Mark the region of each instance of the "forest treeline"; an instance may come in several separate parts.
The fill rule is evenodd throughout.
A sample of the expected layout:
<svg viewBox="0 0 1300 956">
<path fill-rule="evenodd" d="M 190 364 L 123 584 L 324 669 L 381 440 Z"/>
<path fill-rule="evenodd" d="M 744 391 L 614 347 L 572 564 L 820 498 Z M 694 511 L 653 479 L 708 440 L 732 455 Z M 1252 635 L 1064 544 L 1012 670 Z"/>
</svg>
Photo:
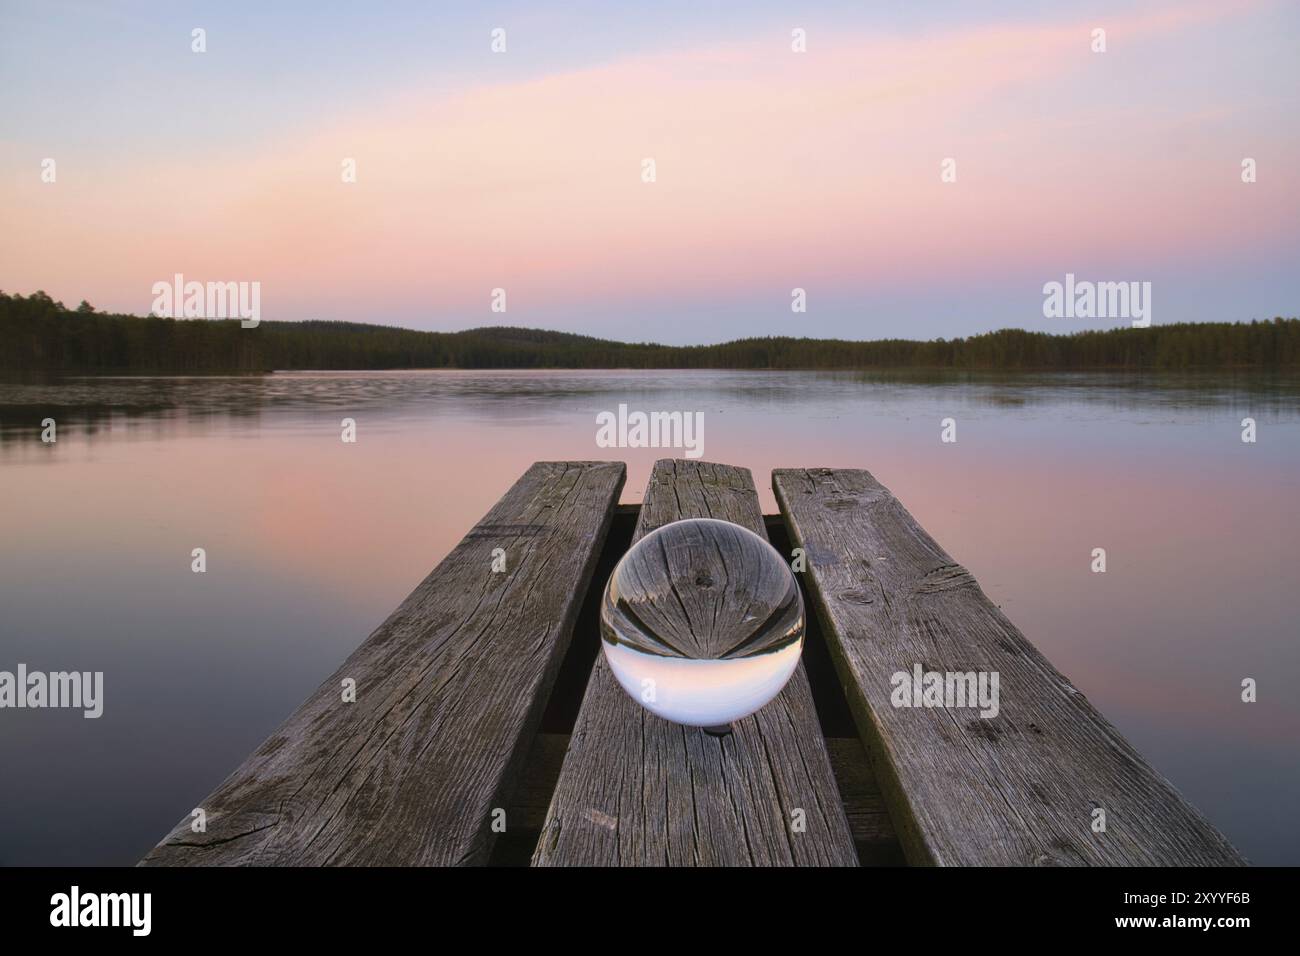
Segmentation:
<svg viewBox="0 0 1300 956">
<path fill-rule="evenodd" d="M 179 320 L 97 312 L 86 302 L 70 310 L 41 291 L 28 296 L 0 293 L 0 368 L 7 370 L 81 372 L 221 372 L 302 369 L 501 368 L 727 368 L 739 369 L 890 368 L 1024 369 L 1280 367 L 1300 365 L 1300 320 L 1295 318 L 1243 323 L 1184 323 L 1061 334 L 1008 329 L 952 340 L 917 341 L 897 339 L 866 341 L 780 337 L 750 338 L 705 347 L 624 343 L 559 332 L 501 327 L 452 332 L 426 332 L 370 324 L 324 321 L 262 322 L 254 329 L 242 329 L 238 320 Z"/>
</svg>

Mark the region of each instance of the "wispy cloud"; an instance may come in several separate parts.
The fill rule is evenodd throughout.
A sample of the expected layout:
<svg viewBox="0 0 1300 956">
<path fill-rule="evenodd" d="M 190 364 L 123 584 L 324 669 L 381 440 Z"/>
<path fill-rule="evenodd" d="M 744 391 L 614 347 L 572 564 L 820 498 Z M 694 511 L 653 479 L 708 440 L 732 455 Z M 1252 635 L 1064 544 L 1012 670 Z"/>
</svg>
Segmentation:
<svg viewBox="0 0 1300 956">
<path fill-rule="evenodd" d="M 433 322 L 484 319 L 490 288 L 508 287 L 512 312 L 554 315 L 599 301 L 615 312 L 634 303 L 676 297 L 707 303 L 815 284 L 821 290 L 979 281 L 1059 270 L 1082 257 L 1153 263 L 1204 253 L 1230 240 L 1294 241 L 1298 193 L 1293 180 L 1272 185 L 1266 202 L 1244 202 L 1233 171 L 1245 146 L 1215 134 L 1239 112 L 1237 101 L 1182 97 L 1162 43 L 1221 27 L 1258 7 L 1244 4 L 1178 4 L 1108 22 L 981 26 L 908 36 L 868 32 L 813 36 L 809 54 L 792 54 L 780 35 L 631 58 L 535 79 L 457 89 L 407 88 L 357 114 L 286 121 L 284 132 L 258 141 L 170 147 L 165 136 L 115 157 L 74 157 L 54 194 L 34 183 L 19 189 L 3 257 L 25 283 L 69 276 L 123 307 L 146 309 L 149 282 L 173 272 L 262 279 L 267 315 L 355 317 L 421 303 Z M 1295 164 L 1296 139 L 1273 130 L 1248 145 Z M 1090 29 L 1107 29 L 1109 52 L 1090 52 Z M 359 183 L 340 182 L 342 158 L 357 159 Z M 940 184 L 939 163 L 956 158 L 958 183 Z M 1116 84 L 1148 72 L 1164 79 L 1147 89 Z M 659 181 L 641 183 L 641 160 L 654 158 Z M 11 237 L 35 234 L 38 242 L 25 247 Z"/>
</svg>

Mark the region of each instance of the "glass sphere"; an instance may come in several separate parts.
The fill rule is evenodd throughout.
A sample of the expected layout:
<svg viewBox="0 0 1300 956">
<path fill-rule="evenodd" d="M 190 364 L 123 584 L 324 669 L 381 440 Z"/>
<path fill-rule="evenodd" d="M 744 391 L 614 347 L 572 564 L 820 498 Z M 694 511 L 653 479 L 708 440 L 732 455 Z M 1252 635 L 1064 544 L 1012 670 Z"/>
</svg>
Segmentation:
<svg viewBox="0 0 1300 956">
<path fill-rule="evenodd" d="M 605 589 L 601 610 L 602 651 L 615 677 L 632 698 L 659 717 L 690 726 L 718 727 L 753 713 L 776 696 L 796 669 L 802 650 L 806 618 L 799 586 L 783 557 L 763 537 L 733 523 L 712 519 L 688 519 L 664 525 L 641 538 L 618 562 Z"/>
</svg>

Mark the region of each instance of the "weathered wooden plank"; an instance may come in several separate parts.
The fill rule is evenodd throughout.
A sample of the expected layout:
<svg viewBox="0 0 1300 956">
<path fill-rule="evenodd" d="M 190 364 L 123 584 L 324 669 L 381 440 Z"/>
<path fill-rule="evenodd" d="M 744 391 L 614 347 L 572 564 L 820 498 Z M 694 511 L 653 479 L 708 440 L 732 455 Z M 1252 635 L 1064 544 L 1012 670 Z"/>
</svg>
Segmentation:
<svg viewBox="0 0 1300 956">
<path fill-rule="evenodd" d="M 865 851 L 873 862 L 892 864 L 901 863 L 902 857 L 882 795 L 870 768 L 863 746 L 857 737 L 826 737 L 825 743 L 854 841 L 861 857 Z M 569 734 L 541 732 L 536 735 L 508 811 L 510 830 L 539 831 L 543 827 L 569 741 Z"/>
<path fill-rule="evenodd" d="M 819 727 L 802 663 L 779 696 L 755 714 L 734 723 L 732 734 L 720 737 L 663 720 L 640 707 L 617 683 L 602 654 L 596 660 L 534 859 L 534 865 L 857 865 L 856 852 Z M 731 521 L 763 535 L 764 525 L 749 470 L 697 461 L 659 461 L 648 484 L 634 539 L 668 522 L 691 517 L 711 517 Z M 804 832 L 795 832 L 794 819 L 803 819 Z"/>
<path fill-rule="evenodd" d="M 1231 865 L 1245 862 L 1227 840 L 1175 791 L 986 597 L 971 575 L 944 552 L 885 488 L 864 470 L 781 469 L 773 473 L 773 486 L 794 546 L 804 548 L 808 564 L 806 579 L 829 647 L 909 861 L 930 864 L 1041 865 Z M 978 710 L 892 706 L 892 675 L 911 673 L 918 663 L 924 672 L 986 672 L 1000 675 L 997 716 L 981 717 Z M 1093 832 L 1094 809 L 1105 810 L 1105 832 Z"/>
<path fill-rule="evenodd" d="M 533 738 L 599 554 L 626 472 L 618 462 L 541 462 L 533 465 L 412 594 L 286 722 L 201 805 L 207 815 L 207 833 L 193 833 L 187 817 L 144 859 L 144 864 L 441 865 L 486 863 L 495 835 L 490 827 L 493 808 L 505 808 Z M 347 677 L 356 681 L 356 703 L 342 703 L 341 685 Z M 504 549 L 507 570 L 493 573 L 493 550 Z"/>
</svg>

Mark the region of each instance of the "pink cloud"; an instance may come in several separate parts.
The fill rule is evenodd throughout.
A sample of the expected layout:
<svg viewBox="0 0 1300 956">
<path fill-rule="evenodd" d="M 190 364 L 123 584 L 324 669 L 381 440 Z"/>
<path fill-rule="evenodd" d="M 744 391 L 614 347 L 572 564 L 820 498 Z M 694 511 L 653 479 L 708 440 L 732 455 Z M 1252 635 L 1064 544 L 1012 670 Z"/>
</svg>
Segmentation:
<svg viewBox="0 0 1300 956">
<path fill-rule="evenodd" d="M 292 303 L 354 315 L 362 304 L 420 300 L 436 315 L 483 315 L 491 288 L 506 286 L 513 306 L 540 307 L 671 294 L 728 295 L 766 281 L 852 285 L 930 281 L 937 272 L 956 280 L 1021 269 L 1052 268 L 1068 254 L 1167 255 L 1248 236 L 1291 233 L 1296 190 L 1243 205 L 1228 156 L 1209 134 L 1225 105 L 1196 103 L 1122 104 L 1093 88 L 1112 66 L 1089 51 L 1090 22 L 986 28 L 907 38 L 880 35 L 816 37 L 806 56 L 767 40 L 622 60 L 598 68 L 460 91 L 411 90 L 363 114 L 289 129 L 276 138 L 182 163 L 152 147 L 84 182 L 68 174 L 54 195 L 37 185 L 19 193 L 10 234 L 36 236 L 31 244 L 5 240 L 4 255 L 22 285 L 103 289 L 110 304 L 143 311 L 150 282 L 178 271 L 194 277 L 262 279 L 266 315 Z M 1104 25 L 1117 63 L 1144 43 L 1248 8 L 1183 4 Z M 1180 136 L 1191 162 L 1161 161 L 1161 137 Z M 342 157 L 357 158 L 359 183 L 340 183 Z M 940 184 L 939 162 L 957 158 L 958 183 Z M 639 180 L 644 157 L 657 163 L 657 183 Z"/>
</svg>

